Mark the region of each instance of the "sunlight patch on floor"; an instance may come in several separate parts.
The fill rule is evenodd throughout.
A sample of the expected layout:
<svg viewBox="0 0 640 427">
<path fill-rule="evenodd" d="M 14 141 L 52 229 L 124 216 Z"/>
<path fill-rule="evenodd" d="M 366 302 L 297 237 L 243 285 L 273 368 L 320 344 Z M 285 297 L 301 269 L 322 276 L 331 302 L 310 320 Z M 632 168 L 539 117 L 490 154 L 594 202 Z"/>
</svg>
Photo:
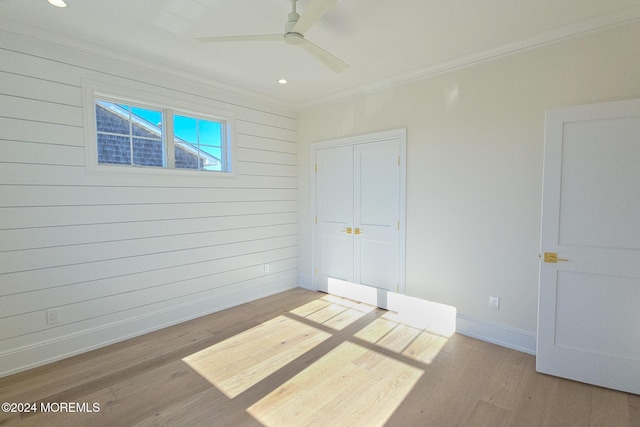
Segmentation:
<svg viewBox="0 0 640 427">
<path fill-rule="evenodd" d="M 376 307 L 347 299 L 331 295 L 326 295 L 321 298 L 313 301 L 290 311 L 290 313 L 306 318 L 308 320 L 318 323 L 336 330 L 342 330 L 368 313 L 376 309 Z"/>
<path fill-rule="evenodd" d="M 317 329 L 282 315 L 212 346 L 186 357 L 182 360 L 227 396 L 233 398 L 259 382 L 327 339 L 331 335 Z"/>
<path fill-rule="evenodd" d="M 333 425 L 384 425 L 405 399 L 447 342 L 448 338 L 423 327 L 433 323 L 424 305 L 415 299 L 389 296 L 388 303 L 402 310 L 398 312 L 379 309 L 372 305 L 329 294 L 297 307 L 282 315 L 184 358 L 184 362 L 206 379 L 229 398 L 233 399 L 258 383 L 271 382 L 262 398 L 247 408 L 247 412 L 266 427 L 281 425 L 309 425 L 327 420 Z M 286 366 L 306 353 L 310 354 L 307 362 L 285 372 Z M 449 316 L 455 311 L 446 309 L 441 312 Z M 413 315 L 413 322 L 405 323 Z M 276 377 L 268 378 L 279 370 Z"/>
<path fill-rule="evenodd" d="M 439 353 L 447 342 L 448 338 L 440 335 L 406 325 L 390 319 L 397 318 L 397 314 L 392 312 L 388 312 L 381 317 L 373 321 L 356 333 L 354 337 L 358 338 L 380 347 L 394 352 L 426 364 L 430 364 Z"/>
<path fill-rule="evenodd" d="M 448 339 L 447 337 L 430 333 L 422 330 L 420 333 L 412 343 L 403 350 L 401 354 L 417 361 L 427 364 L 431 364 L 447 343 Z"/>
<path fill-rule="evenodd" d="M 350 342 L 344 342 L 247 409 L 247 411 L 265 426 L 293 426 L 310 425 L 321 420 L 331 420 L 331 425 L 351 425 L 382 426 L 399 406 L 423 374 L 423 370 L 377 352 Z"/>
</svg>

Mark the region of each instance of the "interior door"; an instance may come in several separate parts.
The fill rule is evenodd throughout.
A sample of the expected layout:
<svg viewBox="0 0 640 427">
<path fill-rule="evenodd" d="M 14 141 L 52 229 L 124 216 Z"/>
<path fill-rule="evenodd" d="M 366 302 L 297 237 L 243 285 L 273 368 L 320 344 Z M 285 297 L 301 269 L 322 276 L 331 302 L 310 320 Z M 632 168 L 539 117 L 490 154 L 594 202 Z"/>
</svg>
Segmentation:
<svg viewBox="0 0 640 427">
<path fill-rule="evenodd" d="M 319 150 L 316 155 L 316 207 L 318 266 L 318 289 L 326 291 L 329 278 L 333 278 L 350 282 L 354 281 L 353 268 L 354 249 L 353 242 L 353 212 L 354 208 L 353 173 L 353 151 L 351 146 Z"/>
<path fill-rule="evenodd" d="M 354 281 L 357 283 L 391 291 L 398 292 L 399 280 L 399 213 L 400 195 L 399 140 L 389 140 L 364 144 L 359 144 L 354 146 L 354 218 Z"/>
<path fill-rule="evenodd" d="M 546 124 L 541 247 L 543 252 L 540 271 L 537 365 L 538 371 L 633 393 L 640 394 L 640 100 L 634 100 L 552 110 L 547 113 Z"/>
<path fill-rule="evenodd" d="M 329 283 L 359 284 L 395 292 L 399 292 L 401 253 L 400 224 L 401 220 L 400 151 L 400 139 L 392 139 L 320 149 L 316 151 L 316 218 L 317 288 L 322 291 L 329 292 Z"/>
</svg>

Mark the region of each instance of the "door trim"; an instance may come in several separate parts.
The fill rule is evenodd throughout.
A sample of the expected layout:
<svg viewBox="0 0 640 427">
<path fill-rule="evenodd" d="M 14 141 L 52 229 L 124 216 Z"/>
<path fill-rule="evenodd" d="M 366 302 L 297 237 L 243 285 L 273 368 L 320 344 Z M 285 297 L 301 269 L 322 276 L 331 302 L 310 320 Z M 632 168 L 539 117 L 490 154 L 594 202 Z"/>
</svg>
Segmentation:
<svg viewBox="0 0 640 427">
<path fill-rule="evenodd" d="M 310 159 L 311 215 L 309 221 L 312 230 L 311 245 L 312 260 L 310 273 L 312 289 L 318 290 L 316 271 L 318 258 L 317 249 L 316 216 L 317 209 L 316 202 L 316 171 L 315 171 L 317 151 L 322 149 L 356 145 L 395 139 L 399 139 L 400 151 L 400 209 L 399 232 L 400 236 L 399 273 L 398 293 L 406 294 L 406 191 L 406 128 L 392 130 L 316 142 L 312 143 L 310 147 Z"/>
</svg>

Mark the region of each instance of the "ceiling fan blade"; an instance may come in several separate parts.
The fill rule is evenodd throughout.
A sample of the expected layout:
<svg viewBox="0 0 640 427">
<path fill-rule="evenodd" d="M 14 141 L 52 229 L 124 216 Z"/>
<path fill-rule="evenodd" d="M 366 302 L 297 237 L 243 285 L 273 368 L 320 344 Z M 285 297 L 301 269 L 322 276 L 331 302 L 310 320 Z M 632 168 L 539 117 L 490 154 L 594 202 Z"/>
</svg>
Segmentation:
<svg viewBox="0 0 640 427">
<path fill-rule="evenodd" d="M 196 38 L 196 40 L 206 43 L 215 42 L 247 41 L 283 41 L 283 34 L 269 34 L 267 35 L 251 35 L 231 36 L 209 37 L 204 37 Z"/>
<path fill-rule="evenodd" d="M 303 34 L 325 14 L 338 0 L 310 0 L 309 4 L 302 15 L 298 20 L 292 31 Z"/>
<path fill-rule="evenodd" d="M 349 65 L 335 56 L 314 44 L 310 42 L 303 38 L 304 42 L 300 46 L 317 59 L 323 63 L 337 73 L 339 73 L 350 67 Z"/>
</svg>

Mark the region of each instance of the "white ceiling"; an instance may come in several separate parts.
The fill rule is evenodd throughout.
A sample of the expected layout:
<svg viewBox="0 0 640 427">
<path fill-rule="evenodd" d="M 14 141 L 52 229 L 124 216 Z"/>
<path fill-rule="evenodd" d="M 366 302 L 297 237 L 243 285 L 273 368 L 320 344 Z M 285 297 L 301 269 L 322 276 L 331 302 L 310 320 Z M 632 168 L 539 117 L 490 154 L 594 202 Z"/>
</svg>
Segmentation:
<svg viewBox="0 0 640 427">
<path fill-rule="evenodd" d="M 562 38 L 640 18 L 640 0 L 340 0 L 305 35 L 306 39 L 329 51 L 351 66 L 345 71 L 337 75 L 300 48 L 280 42 L 237 42 L 202 44 L 195 37 L 281 33 L 291 6 L 290 0 L 67 0 L 69 7 L 61 9 L 50 6 L 46 0 L 0 0 L 0 17 L 14 32 L 24 32 L 81 48 L 134 60 L 146 59 L 152 63 L 202 78 L 235 86 L 267 96 L 279 103 L 295 107 L 302 107 L 370 89 L 413 79 L 538 45 Z M 298 11 L 302 14 L 311 0 L 298 0 Z M 281 77 L 289 80 L 287 86 L 276 83 Z"/>
</svg>

